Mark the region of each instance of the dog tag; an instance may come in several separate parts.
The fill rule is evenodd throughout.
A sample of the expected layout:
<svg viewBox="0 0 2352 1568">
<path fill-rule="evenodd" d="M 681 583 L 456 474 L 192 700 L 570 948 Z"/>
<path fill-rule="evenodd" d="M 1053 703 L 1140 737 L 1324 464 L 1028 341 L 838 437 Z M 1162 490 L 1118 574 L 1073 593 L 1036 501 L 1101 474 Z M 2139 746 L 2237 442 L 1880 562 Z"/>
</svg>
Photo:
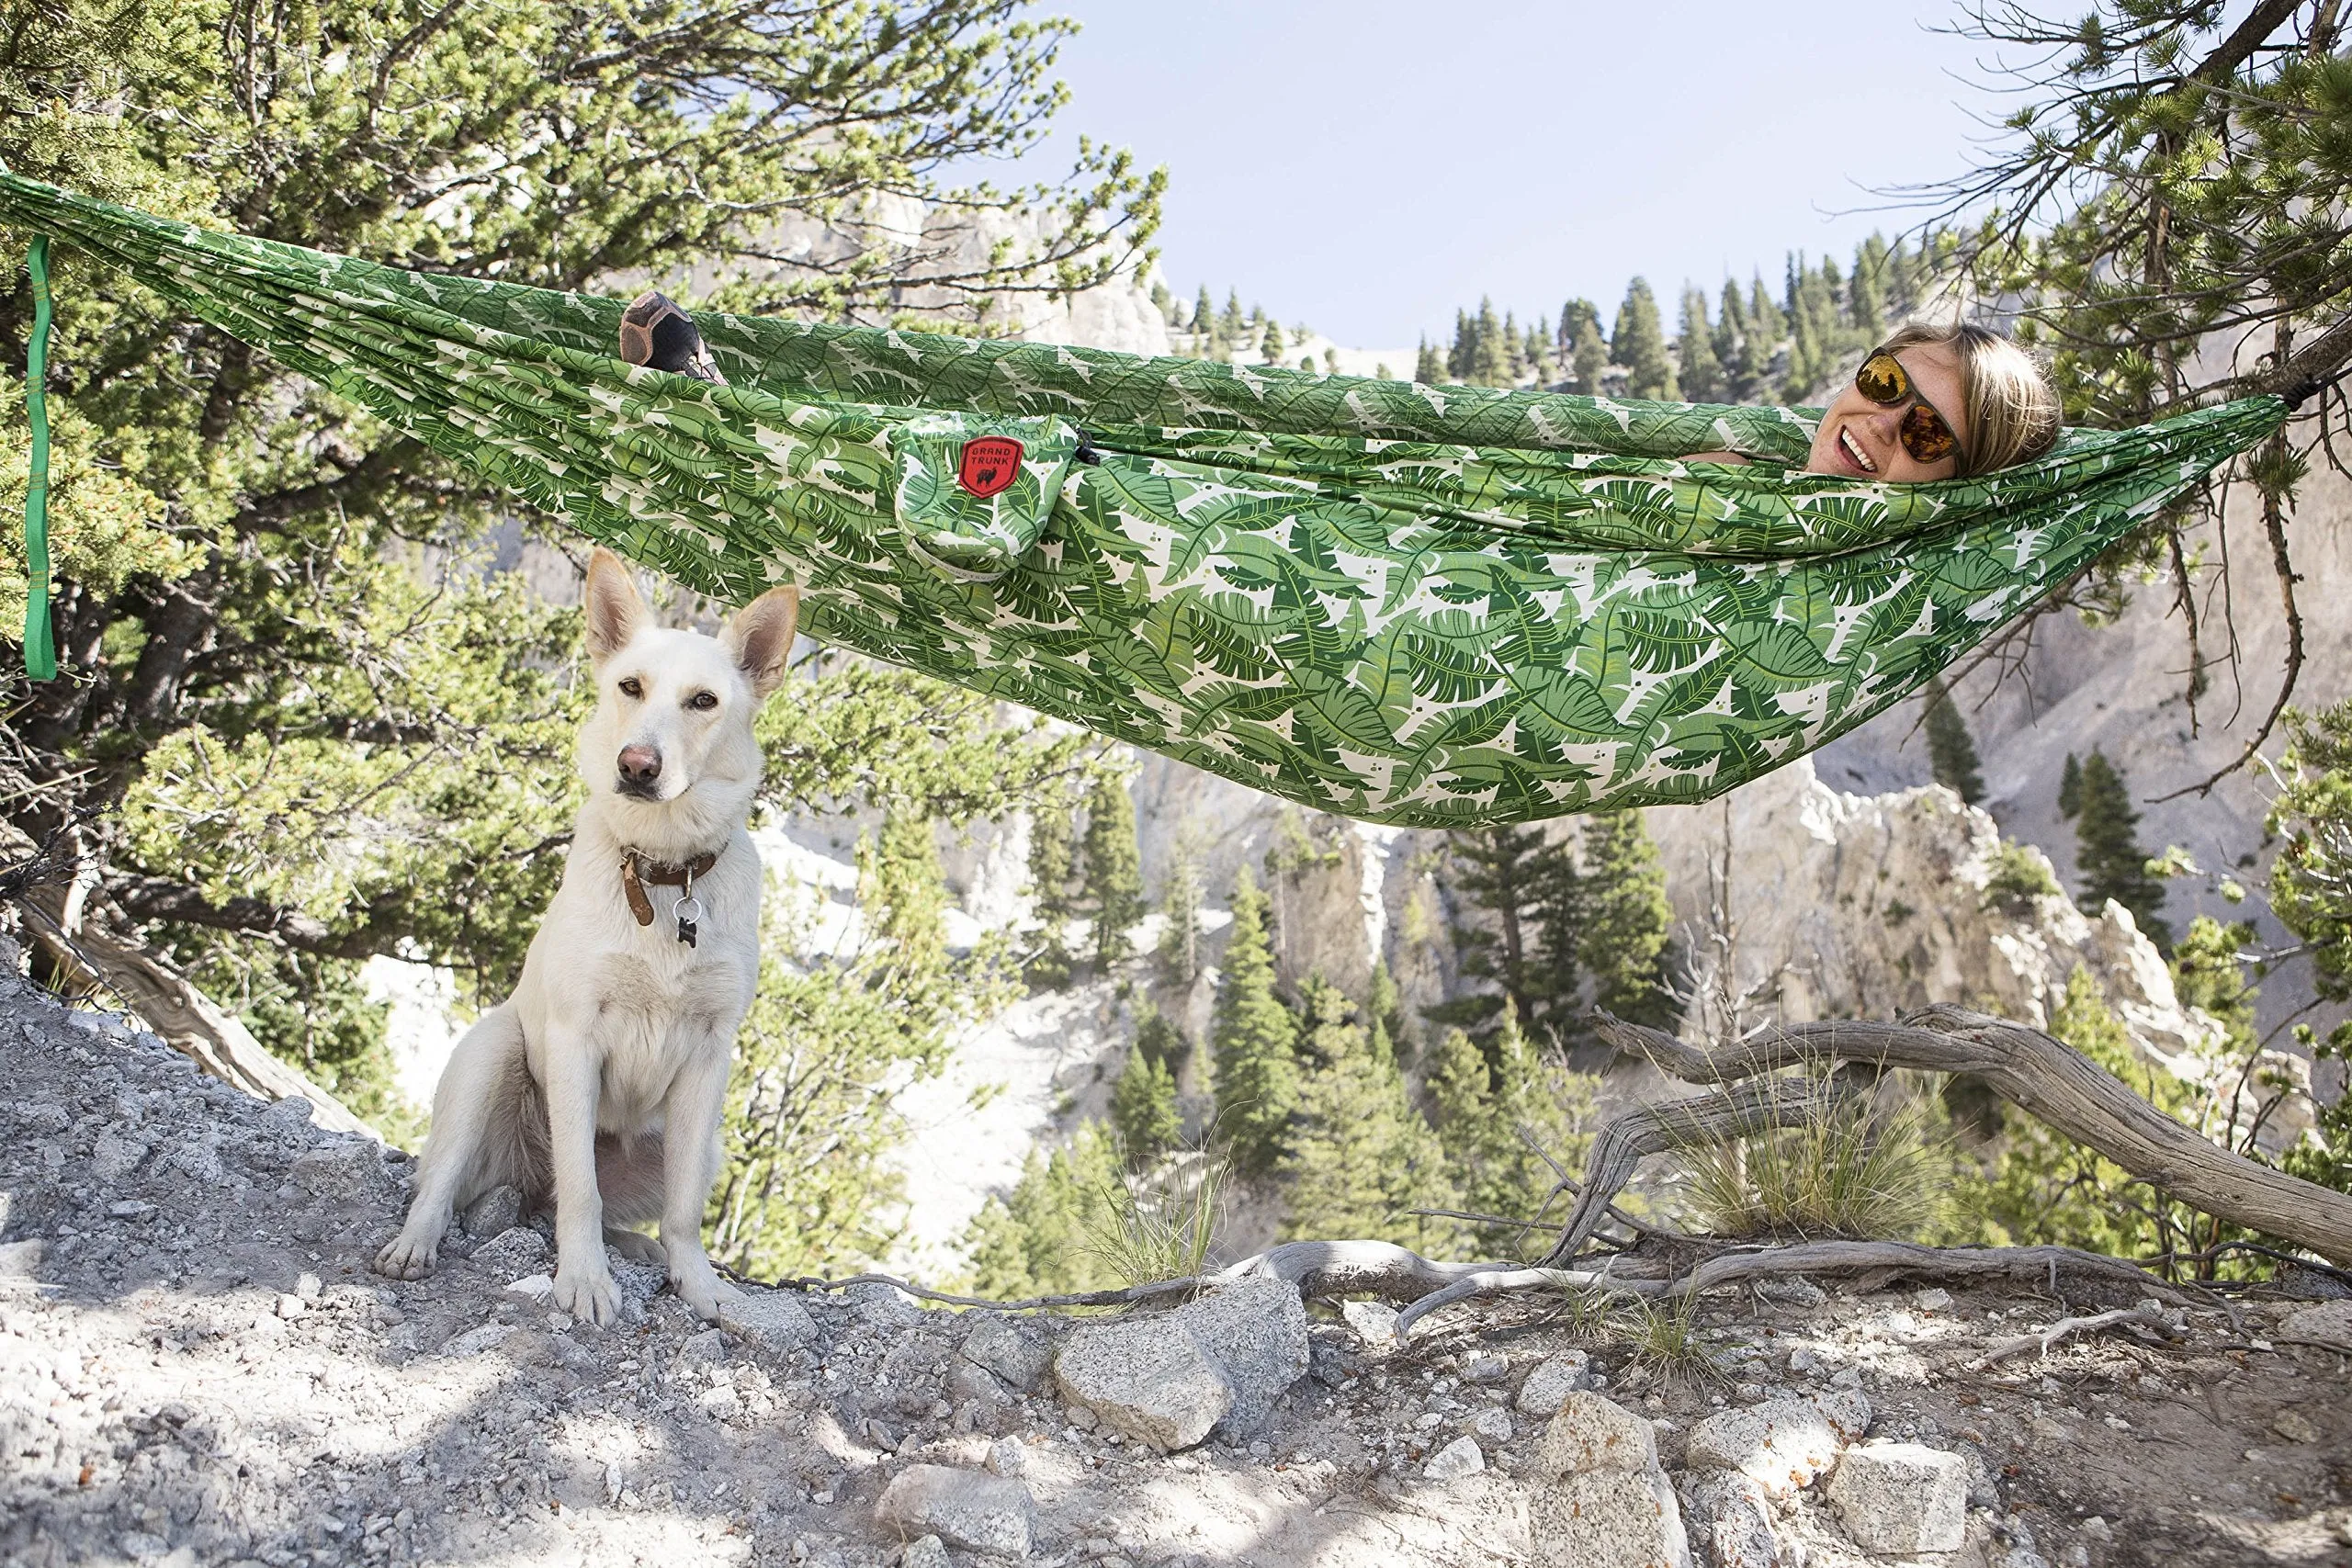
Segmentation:
<svg viewBox="0 0 2352 1568">
<path fill-rule="evenodd" d="M 704 910 L 698 899 L 690 897 L 679 898 L 673 906 L 673 915 L 676 920 L 677 941 L 692 948 L 697 945 L 698 923 Z"/>
</svg>

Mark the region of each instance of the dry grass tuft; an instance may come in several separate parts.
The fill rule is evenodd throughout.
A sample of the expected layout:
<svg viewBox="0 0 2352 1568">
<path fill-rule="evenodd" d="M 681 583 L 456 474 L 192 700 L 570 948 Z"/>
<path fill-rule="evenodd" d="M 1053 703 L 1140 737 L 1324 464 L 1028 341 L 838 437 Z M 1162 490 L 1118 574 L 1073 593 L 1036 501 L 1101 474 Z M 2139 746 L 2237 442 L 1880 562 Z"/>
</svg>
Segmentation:
<svg viewBox="0 0 2352 1568">
<path fill-rule="evenodd" d="M 1727 1237 L 1772 1236 L 1913 1239 L 1930 1228 L 1943 1213 L 1952 1164 L 1925 1108 L 1908 1100 L 1890 1112 L 1873 1112 L 1865 1098 L 1845 1105 L 1813 1104 L 1797 1125 L 1683 1151 L 1684 1202 L 1708 1233 Z M 1784 1078 L 1793 1101 L 1803 1097 L 1801 1078 Z"/>
</svg>

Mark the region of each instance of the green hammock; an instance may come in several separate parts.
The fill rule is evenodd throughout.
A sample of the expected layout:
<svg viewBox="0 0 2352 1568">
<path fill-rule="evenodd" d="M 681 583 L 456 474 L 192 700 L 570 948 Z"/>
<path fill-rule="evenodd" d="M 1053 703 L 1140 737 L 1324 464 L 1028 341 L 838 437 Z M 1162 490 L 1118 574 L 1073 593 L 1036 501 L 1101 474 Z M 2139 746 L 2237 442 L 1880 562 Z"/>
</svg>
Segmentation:
<svg viewBox="0 0 2352 1568">
<path fill-rule="evenodd" d="M 2257 398 L 2125 432 L 2072 432 L 2049 458 L 1979 479 L 1901 488 L 1800 474 L 1814 428 L 1809 411 L 1672 404 L 1412 384 L 708 313 L 699 324 L 730 386 L 707 385 L 613 358 L 620 300 L 419 273 L 180 224 L 0 175 L 0 220 L 73 244 L 622 553 L 729 603 L 796 581 L 809 635 L 1057 716 L 1320 810 L 1417 827 L 1491 825 L 1611 807 L 1706 799 L 1818 747 L 1900 699 L 2281 422 L 2283 404 Z M 1727 447 L 1754 457 L 1750 468 L 1683 462 L 1680 454 Z"/>
</svg>

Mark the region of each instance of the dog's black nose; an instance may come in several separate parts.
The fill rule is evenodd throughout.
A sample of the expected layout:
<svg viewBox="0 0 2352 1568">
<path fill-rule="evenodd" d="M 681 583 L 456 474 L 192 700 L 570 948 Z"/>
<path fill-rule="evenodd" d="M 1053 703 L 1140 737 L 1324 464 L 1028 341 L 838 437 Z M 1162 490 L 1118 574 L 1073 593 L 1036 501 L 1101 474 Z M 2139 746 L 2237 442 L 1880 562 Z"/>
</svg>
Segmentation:
<svg viewBox="0 0 2352 1568">
<path fill-rule="evenodd" d="M 645 787 L 659 780 L 662 769 L 662 757 L 658 749 L 649 746 L 631 746 L 621 750 L 618 756 L 618 770 L 623 786 Z"/>
</svg>

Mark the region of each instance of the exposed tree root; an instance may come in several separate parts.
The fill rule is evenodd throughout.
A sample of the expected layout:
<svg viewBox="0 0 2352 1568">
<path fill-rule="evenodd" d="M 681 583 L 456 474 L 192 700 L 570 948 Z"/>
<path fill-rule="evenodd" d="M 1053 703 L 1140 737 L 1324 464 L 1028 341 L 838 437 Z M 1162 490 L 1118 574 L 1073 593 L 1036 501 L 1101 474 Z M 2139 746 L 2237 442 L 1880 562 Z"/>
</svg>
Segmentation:
<svg viewBox="0 0 2352 1568">
<path fill-rule="evenodd" d="M 2169 1118 L 2088 1059 L 2044 1032 L 1955 1007 L 1941 1005 L 1919 1010 L 1896 1022 L 1841 1021 L 1788 1026 L 1713 1051 L 1690 1044 L 1668 1033 L 1600 1015 L 1601 1037 L 1690 1083 L 1734 1083 L 1792 1066 L 1854 1065 L 1974 1075 L 2007 1100 L 2138 1177 L 2213 1216 L 2290 1240 L 2339 1264 L 2352 1263 L 2352 1197 L 2287 1175 L 2221 1147 Z M 1621 1151 L 1658 1143 L 1670 1107 L 1646 1107 L 1611 1123 L 1597 1140 L 1593 1168 L 1562 1235 L 1540 1264 L 1563 1267 L 1589 1236 L 1598 1207 L 1613 1199 L 1633 1168 Z M 1758 1100 L 1735 1093 L 1717 1100 L 1720 1110 L 1705 1131 L 1733 1127 Z M 1781 1085 L 1782 1101 L 1796 1098 Z"/>
<path fill-rule="evenodd" d="M 1969 1365 L 1971 1371 L 1981 1371 L 2003 1360 L 2033 1350 L 2045 1355 L 2057 1343 L 2077 1333 L 2087 1333 L 2112 1326 L 2130 1325 L 2170 1338 L 2177 1333 L 2162 1315 L 2141 1305 L 2088 1315 L 2064 1317 L 2045 1329 L 2003 1341 Z"/>
</svg>

